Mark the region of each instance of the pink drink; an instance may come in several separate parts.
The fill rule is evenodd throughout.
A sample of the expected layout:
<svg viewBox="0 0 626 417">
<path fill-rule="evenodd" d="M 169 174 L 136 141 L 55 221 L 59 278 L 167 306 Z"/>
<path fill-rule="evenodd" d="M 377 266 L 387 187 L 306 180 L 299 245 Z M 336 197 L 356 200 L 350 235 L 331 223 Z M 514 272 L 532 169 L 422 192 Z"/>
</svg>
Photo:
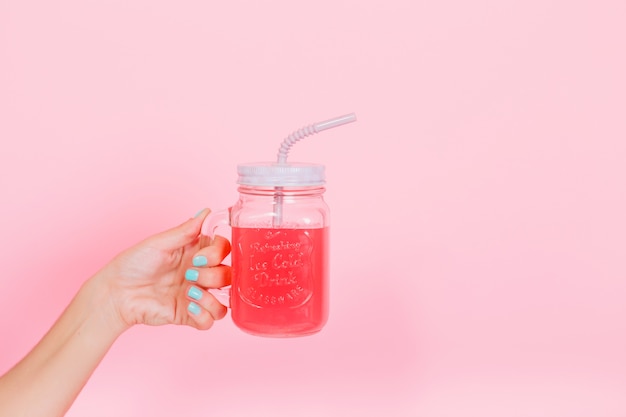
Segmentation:
<svg viewBox="0 0 626 417">
<path fill-rule="evenodd" d="M 232 227 L 233 248 L 232 253 L 233 275 L 231 302 L 233 320 L 238 327 L 247 332 L 259 335 L 280 337 L 305 335 L 317 332 L 326 324 L 328 313 L 328 227 L 310 229 L 252 228 Z"/>
</svg>

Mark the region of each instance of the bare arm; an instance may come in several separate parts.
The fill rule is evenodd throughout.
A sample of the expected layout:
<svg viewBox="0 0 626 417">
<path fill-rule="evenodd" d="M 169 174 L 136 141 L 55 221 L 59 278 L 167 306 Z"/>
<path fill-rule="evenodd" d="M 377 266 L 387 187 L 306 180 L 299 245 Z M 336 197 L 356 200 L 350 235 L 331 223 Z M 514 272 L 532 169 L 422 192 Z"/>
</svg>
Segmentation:
<svg viewBox="0 0 626 417">
<path fill-rule="evenodd" d="M 61 416 L 65 414 L 97 366 L 116 339 L 125 329 L 115 317 L 115 313 L 97 276 L 84 285 L 56 323 L 32 351 L 0 380 L 0 416 Z"/>
</svg>

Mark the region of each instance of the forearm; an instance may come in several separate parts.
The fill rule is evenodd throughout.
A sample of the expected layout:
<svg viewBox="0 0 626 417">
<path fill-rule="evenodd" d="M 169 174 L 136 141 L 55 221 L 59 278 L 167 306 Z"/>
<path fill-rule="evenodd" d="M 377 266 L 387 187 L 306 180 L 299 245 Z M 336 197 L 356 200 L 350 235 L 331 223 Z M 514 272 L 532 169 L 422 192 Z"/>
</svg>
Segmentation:
<svg viewBox="0 0 626 417">
<path fill-rule="evenodd" d="M 106 288 L 101 278 L 97 275 L 84 284 L 70 304 L 50 330 L 32 351 L 12 369 L 0 379 L 0 416 L 62 416 L 66 412 L 112 344 L 125 328 L 115 316 L 115 312 L 107 297 Z"/>
</svg>

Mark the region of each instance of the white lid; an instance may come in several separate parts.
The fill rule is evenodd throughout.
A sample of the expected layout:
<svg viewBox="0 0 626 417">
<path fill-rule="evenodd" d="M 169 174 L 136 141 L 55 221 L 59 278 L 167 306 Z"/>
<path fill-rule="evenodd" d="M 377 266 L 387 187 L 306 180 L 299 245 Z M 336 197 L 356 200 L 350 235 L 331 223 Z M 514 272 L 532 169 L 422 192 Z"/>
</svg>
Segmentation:
<svg viewBox="0 0 626 417">
<path fill-rule="evenodd" d="M 237 166 L 238 179 L 237 183 L 242 185 L 257 186 L 310 186 L 323 185 L 325 182 L 325 169 L 324 165 L 303 163 L 289 163 L 262 162 L 258 163 L 241 164 Z"/>
</svg>

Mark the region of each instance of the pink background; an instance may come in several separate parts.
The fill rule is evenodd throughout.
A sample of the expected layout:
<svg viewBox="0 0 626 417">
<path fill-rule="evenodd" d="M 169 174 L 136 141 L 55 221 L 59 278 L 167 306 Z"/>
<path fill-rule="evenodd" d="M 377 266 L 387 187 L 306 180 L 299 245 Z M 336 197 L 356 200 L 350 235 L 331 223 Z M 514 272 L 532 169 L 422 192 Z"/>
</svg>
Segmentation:
<svg viewBox="0 0 626 417">
<path fill-rule="evenodd" d="M 367 0 L 174 2 L 169 1 L 1 0 L 0 11 L 0 373 L 6 370 L 26 353 L 56 319 L 82 282 L 117 252 L 151 234 L 184 221 L 202 207 L 223 208 L 236 201 L 235 164 L 273 158 L 283 136 L 302 125 L 354 111 L 359 122 L 309 139 L 295 146 L 291 160 L 326 163 L 328 175 L 327 201 L 332 209 L 332 294 L 330 322 L 319 336 L 290 340 L 270 340 L 244 335 L 226 318 L 207 333 L 178 327 L 137 327 L 122 336 L 101 364 L 68 416 L 239 416 L 336 415 L 459 416 L 626 416 L 626 31 L 625 1 L 556 1 Z"/>
</svg>

